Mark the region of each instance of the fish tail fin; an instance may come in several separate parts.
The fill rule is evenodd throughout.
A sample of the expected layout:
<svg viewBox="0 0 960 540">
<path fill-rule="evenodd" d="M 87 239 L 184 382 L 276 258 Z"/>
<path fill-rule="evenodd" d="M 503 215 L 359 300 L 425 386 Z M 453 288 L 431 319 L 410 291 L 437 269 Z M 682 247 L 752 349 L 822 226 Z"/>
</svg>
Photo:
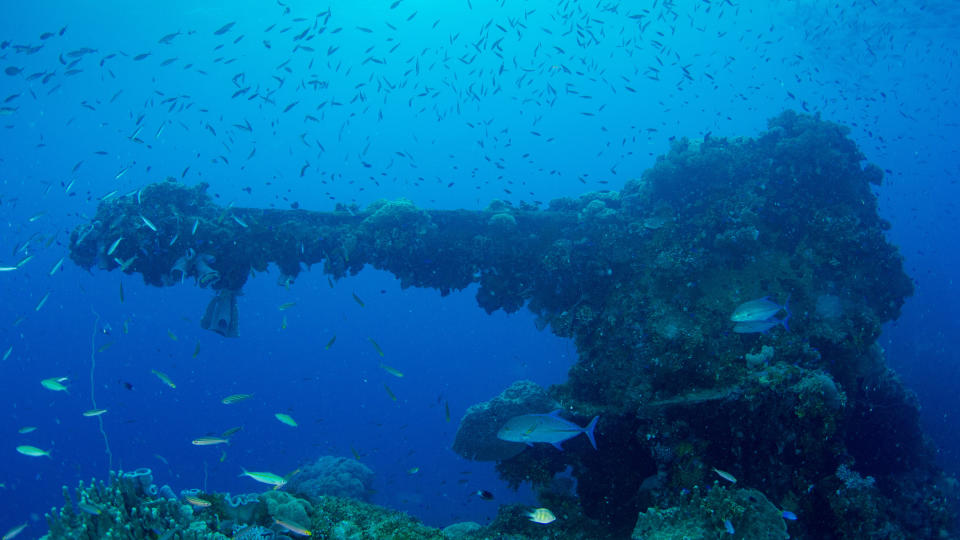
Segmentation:
<svg viewBox="0 0 960 540">
<path fill-rule="evenodd" d="M 783 306 L 783 310 L 786 312 L 786 316 L 779 322 L 784 326 L 785 330 L 790 331 L 788 324 L 788 322 L 791 316 L 791 313 L 789 309 L 789 304 L 790 296 L 788 295 L 787 299 Z"/>
<path fill-rule="evenodd" d="M 597 423 L 599 419 L 599 415 L 593 418 L 588 425 L 584 428 L 584 432 L 588 438 L 591 444 L 596 451 L 597 446 L 594 433 Z"/>
<path fill-rule="evenodd" d="M 787 316 L 783 318 L 780 322 L 789 333 L 790 329 L 786 322 L 790 320 L 790 293 L 787 296 L 787 301 L 783 303 L 783 310 L 787 312 Z"/>
</svg>

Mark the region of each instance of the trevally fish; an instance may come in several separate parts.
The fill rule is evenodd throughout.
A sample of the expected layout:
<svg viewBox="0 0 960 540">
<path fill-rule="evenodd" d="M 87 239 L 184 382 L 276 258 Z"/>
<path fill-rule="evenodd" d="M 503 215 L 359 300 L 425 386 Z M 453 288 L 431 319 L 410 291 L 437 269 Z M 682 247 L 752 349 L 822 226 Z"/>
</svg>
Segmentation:
<svg viewBox="0 0 960 540">
<path fill-rule="evenodd" d="M 788 321 L 791 315 L 788 307 L 789 299 L 782 305 L 777 304 L 767 297 L 763 297 L 740 304 L 730 316 L 730 320 L 737 323 L 732 330 L 736 333 L 763 333 L 775 326 L 782 324 L 786 330 L 789 330 Z M 782 311 L 786 314 L 782 319 L 776 316 Z"/>
<path fill-rule="evenodd" d="M 789 316 L 782 319 L 774 318 L 776 317 L 767 320 L 740 322 L 735 324 L 733 329 L 734 333 L 744 334 L 753 333 L 764 333 L 775 326 L 782 324 L 785 329 L 789 330 L 787 323 Z"/>
<path fill-rule="evenodd" d="M 561 450 L 560 443 L 582 433 L 586 435 L 593 447 L 597 449 L 594 432 L 599 416 L 593 418 L 586 427 L 582 427 L 559 416 L 560 410 L 556 410 L 548 414 L 530 414 L 513 417 L 504 424 L 496 435 L 499 439 L 511 442 L 521 442 L 531 445 L 535 443 L 549 443 Z"/>
</svg>

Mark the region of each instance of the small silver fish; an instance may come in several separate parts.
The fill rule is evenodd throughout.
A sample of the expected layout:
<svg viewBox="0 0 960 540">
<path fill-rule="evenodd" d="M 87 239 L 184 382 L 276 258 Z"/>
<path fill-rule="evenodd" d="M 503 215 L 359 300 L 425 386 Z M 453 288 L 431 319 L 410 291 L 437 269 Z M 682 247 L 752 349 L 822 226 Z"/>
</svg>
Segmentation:
<svg viewBox="0 0 960 540">
<path fill-rule="evenodd" d="M 64 258 L 61 258 L 52 268 L 49 273 L 50 276 L 53 276 L 61 267 L 64 261 Z"/>
<path fill-rule="evenodd" d="M 84 512 L 89 514 L 98 516 L 102 514 L 102 509 L 101 507 L 85 501 L 82 501 L 77 504 L 78 508 Z"/>
<path fill-rule="evenodd" d="M 725 480 L 733 484 L 737 484 L 737 479 L 731 474 L 725 471 L 720 470 L 716 468 L 711 469 L 719 476 Z"/>
<path fill-rule="evenodd" d="M 127 270 L 133 263 L 137 259 L 137 255 L 132 256 L 129 260 L 123 261 L 116 257 L 115 256 L 114 261 L 119 265 L 122 272 L 126 272 Z"/>
<path fill-rule="evenodd" d="M 3 536 L 3 540 L 11 540 L 20 534 L 29 524 L 25 522 L 25 523 L 13 527 L 6 532 Z"/>
<path fill-rule="evenodd" d="M 142 220 L 148 227 L 149 228 L 155 232 L 157 232 L 157 228 L 149 219 L 142 215 L 140 215 L 140 216 Z"/>
<path fill-rule="evenodd" d="M 107 252 L 107 255 L 110 256 L 114 253 L 123 239 L 123 237 L 119 237 L 110 247 Z"/>
</svg>

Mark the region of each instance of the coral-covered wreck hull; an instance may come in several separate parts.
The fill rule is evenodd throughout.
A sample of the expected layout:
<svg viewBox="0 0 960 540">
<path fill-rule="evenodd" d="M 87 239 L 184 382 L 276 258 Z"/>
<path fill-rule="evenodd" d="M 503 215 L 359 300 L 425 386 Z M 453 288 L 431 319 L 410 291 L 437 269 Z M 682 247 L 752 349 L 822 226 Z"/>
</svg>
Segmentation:
<svg viewBox="0 0 960 540">
<path fill-rule="evenodd" d="M 333 213 L 214 206 L 203 184 L 190 188 L 169 181 L 101 202 L 93 222 L 78 226 L 71 236 L 71 257 L 79 266 L 141 274 L 148 285 L 167 286 L 191 278 L 220 292 L 207 312 L 204 326 L 230 337 L 239 333 L 235 295 L 251 274 L 276 263 L 286 286 L 307 266 L 318 264 L 334 279 L 359 272 L 366 264 L 394 273 L 405 286 L 434 287 L 444 294 L 478 282 L 477 302 L 487 311 L 529 309 L 537 314 L 538 326 L 575 340 L 579 355 L 566 383 L 546 390 L 522 383 L 497 402 L 477 405 L 463 419 L 454 449 L 468 458 L 497 460 L 500 474 L 513 484 L 532 480 L 560 518 L 550 526 L 575 537 L 665 538 L 674 533 L 706 538 L 764 520 L 776 521 L 768 537 L 825 538 L 930 538 L 953 531 L 953 516 L 941 487 L 943 477 L 920 430 L 915 399 L 887 367 L 877 340 L 883 323 L 894 320 L 912 288 L 897 250 L 883 236 L 889 224 L 879 217 L 871 185 L 880 185 L 883 170 L 868 164 L 843 127 L 788 111 L 770 122 L 769 130 L 754 139 L 675 140 L 669 153 L 619 192 L 603 192 L 552 201 L 546 209 L 495 202 L 485 211 L 422 210 L 407 201 L 379 202 L 364 210 L 339 206 Z M 580 425 L 600 414 L 595 452 L 584 439 L 567 441 L 564 452 L 540 445 L 517 450 L 489 447 L 491 432 L 507 410 L 517 414 L 545 413 L 559 405 Z M 767 296 L 790 307 L 789 332 L 773 319 L 764 332 L 736 332 L 729 316 L 740 303 Z M 507 507 L 487 532 L 543 534 L 529 528 Z M 577 496 L 553 488 L 552 478 L 571 465 Z M 715 474 L 714 467 L 739 480 L 735 485 Z"/>
</svg>

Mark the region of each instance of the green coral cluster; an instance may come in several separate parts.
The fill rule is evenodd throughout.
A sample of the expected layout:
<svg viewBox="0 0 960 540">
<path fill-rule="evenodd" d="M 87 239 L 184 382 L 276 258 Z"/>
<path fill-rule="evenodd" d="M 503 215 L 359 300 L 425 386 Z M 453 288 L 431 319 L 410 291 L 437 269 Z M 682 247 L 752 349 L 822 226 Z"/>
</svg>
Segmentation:
<svg viewBox="0 0 960 540">
<path fill-rule="evenodd" d="M 715 484 L 709 489 L 696 489 L 687 494 L 674 506 L 665 509 L 651 508 L 640 514 L 631 537 L 635 540 L 710 540 L 721 538 L 759 540 L 782 540 L 790 538 L 782 513 L 760 492 L 753 489 L 739 489 Z"/>
<path fill-rule="evenodd" d="M 394 540 L 443 540 L 441 530 L 425 526 L 408 515 L 352 499 L 332 496 L 307 498 L 276 490 L 260 494 L 235 497 L 219 493 L 201 493 L 196 490 L 185 491 L 179 498 L 166 486 L 157 489 L 147 469 L 132 473 L 112 473 L 108 482 L 80 483 L 71 496 L 70 490 L 64 487 L 64 507 L 52 509 L 46 516 L 49 528 L 48 539 L 92 540 L 109 539 L 126 540 L 168 538 L 196 540 L 224 540 L 228 538 L 260 538 L 277 534 L 296 535 L 279 522 L 309 530 L 314 537 L 343 540 L 389 539 Z M 185 499 L 188 494 L 208 504 L 197 506 Z"/>
<path fill-rule="evenodd" d="M 111 472 L 109 482 L 95 481 L 85 484 L 81 481 L 71 497 L 70 490 L 64 485 L 63 492 L 65 503 L 60 509 L 53 508 L 46 516 L 50 531 L 48 537 L 52 539 L 64 538 L 97 540 L 102 539 L 154 538 L 168 530 L 197 530 L 190 525 L 197 519 L 207 530 L 207 520 L 195 516 L 189 504 L 178 499 L 159 496 L 148 471 L 142 469 L 131 473 Z"/>
</svg>

